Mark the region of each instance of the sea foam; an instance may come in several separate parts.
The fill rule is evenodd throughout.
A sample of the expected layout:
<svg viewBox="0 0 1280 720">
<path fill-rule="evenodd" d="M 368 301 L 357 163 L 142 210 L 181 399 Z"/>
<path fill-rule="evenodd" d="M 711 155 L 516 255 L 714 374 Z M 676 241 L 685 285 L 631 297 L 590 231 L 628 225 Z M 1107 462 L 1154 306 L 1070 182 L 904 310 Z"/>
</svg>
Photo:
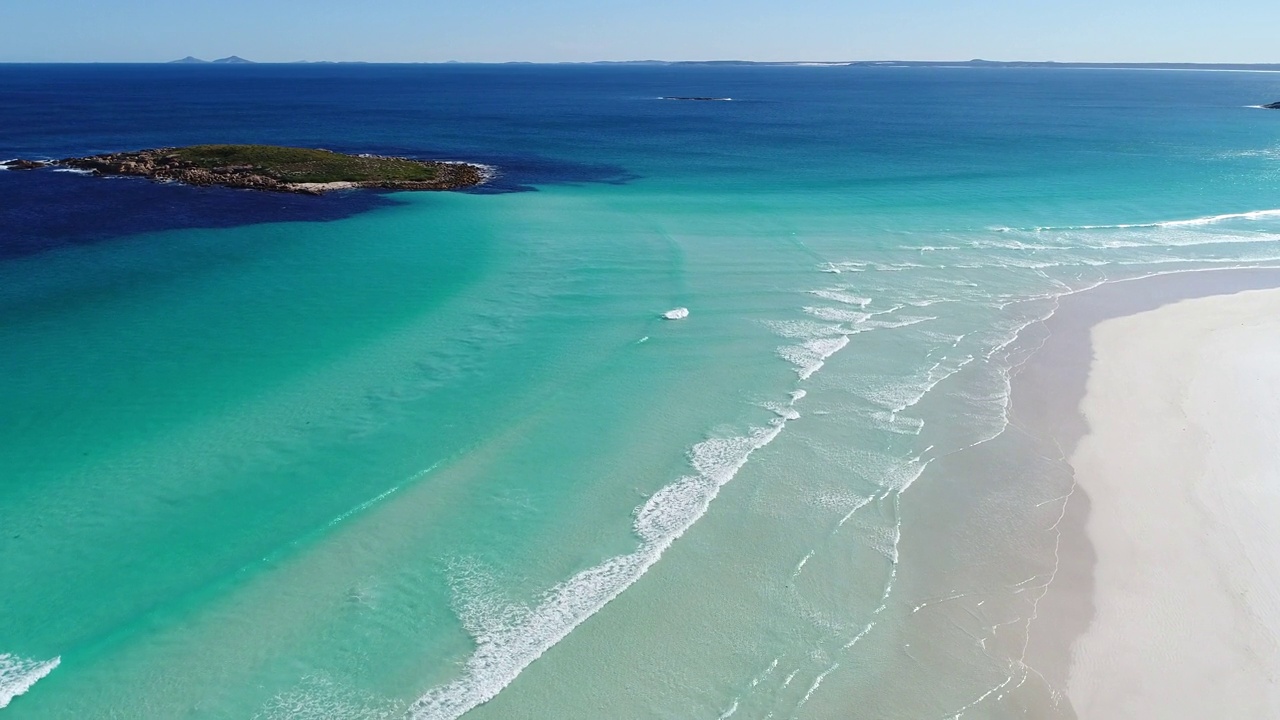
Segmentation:
<svg viewBox="0 0 1280 720">
<path fill-rule="evenodd" d="M 823 367 L 829 357 L 845 347 L 849 342 L 850 333 L 837 336 L 813 338 L 801 344 L 781 347 L 778 351 L 779 356 L 791 363 L 795 366 L 797 374 L 801 380 L 806 380 Z"/>
<path fill-rule="evenodd" d="M 1234 220 L 1248 220 L 1253 221 L 1271 218 L 1280 218 L 1280 208 L 1202 216 L 1194 218 L 1144 223 L 1132 223 L 1062 226 L 1046 226 L 1031 228 L 997 227 L 992 229 L 998 232 L 1020 232 L 1039 233 L 1059 231 L 1084 230 L 1145 229 L 1158 228 L 1189 227 L 1212 225 Z"/>
<path fill-rule="evenodd" d="M 837 288 L 828 288 L 809 291 L 816 296 L 833 301 L 864 308 L 872 302 L 872 299 L 854 295 L 843 289 Z"/>
<path fill-rule="evenodd" d="M 710 438 L 694 445 L 688 458 L 695 472 L 661 488 L 634 512 L 633 532 L 641 542 L 633 553 L 615 557 L 580 572 L 549 590 L 532 606 L 506 601 L 485 569 L 462 563 L 454 570 L 455 609 L 466 630 L 473 636 L 477 648 L 466 661 L 462 676 L 421 696 L 411 707 L 408 716 L 421 720 L 451 720 L 492 699 L 530 664 L 630 586 L 661 558 L 662 554 L 704 514 L 722 486 L 732 480 L 753 452 L 771 443 L 798 414 L 788 413 L 774 418 L 765 426 L 753 428 L 743 436 Z M 792 404 L 802 396 L 792 395 Z"/>
<path fill-rule="evenodd" d="M 6 653 L 0 653 L 0 708 L 4 708 L 16 697 L 25 693 L 37 682 L 54 670 L 60 663 L 60 657 L 45 661 L 30 660 Z"/>
<path fill-rule="evenodd" d="M 253 716 L 253 720 L 332 720 L 339 717 L 345 720 L 392 720 L 403 717 L 400 704 L 387 698 L 382 698 L 344 686 L 326 675 L 308 675 L 294 688 L 273 697 Z"/>
</svg>

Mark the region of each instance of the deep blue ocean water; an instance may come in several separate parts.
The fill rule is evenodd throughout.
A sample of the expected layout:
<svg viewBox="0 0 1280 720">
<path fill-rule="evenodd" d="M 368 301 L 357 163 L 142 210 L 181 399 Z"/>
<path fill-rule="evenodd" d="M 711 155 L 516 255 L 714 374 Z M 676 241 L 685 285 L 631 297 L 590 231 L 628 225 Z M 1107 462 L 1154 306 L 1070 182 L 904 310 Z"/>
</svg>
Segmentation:
<svg viewBox="0 0 1280 720">
<path fill-rule="evenodd" d="M 1280 74 L 981 68 L 451 65 L 163 66 L 0 65 L 0 159 L 62 157 L 170 145 L 253 142 L 483 162 L 498 172 L 490 185 L 460 194 L 337 192 L 320 198 L 169 185 L 51 171 L 0 171 L 0 708 L 19 717 L 960 717 L 1074 716 L 1023 656 L 1043 578 L 1051 576 L 1065 479 L 1007 429 L 1008 379 L 1062 294 L 1153 272 L 1280 263 L 1280 113 L 1249 107 L 1280 99 Z M 730 97 L 728 103 L 661 100 L 662 96 Z M 659 316 L 676 306 L 691 312 L 676 323 Z"/>
</svg>

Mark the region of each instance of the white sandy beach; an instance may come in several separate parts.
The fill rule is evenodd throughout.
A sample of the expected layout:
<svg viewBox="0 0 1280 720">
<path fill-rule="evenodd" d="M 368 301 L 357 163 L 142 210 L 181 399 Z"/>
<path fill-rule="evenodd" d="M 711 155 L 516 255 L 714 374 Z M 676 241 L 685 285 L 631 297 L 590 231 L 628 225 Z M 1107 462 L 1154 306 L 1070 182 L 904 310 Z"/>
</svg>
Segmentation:
<svg viewBox="0 0 1280 720">
<path fill-rule="evenodd" d="M 1066 693 L 1080 718 L 1280 718 L 1280 383 L 1280 289 L 1187 300 L 1146 312 L 1101 322 L 1092 331 L 1094 358 L 1081 408 L 1090 428 L 1071 459 L 1080 485 L 1092 502 L 1086 530 L 1097 556 L 1093 622 L 1073 646 Z"/>
</svg>

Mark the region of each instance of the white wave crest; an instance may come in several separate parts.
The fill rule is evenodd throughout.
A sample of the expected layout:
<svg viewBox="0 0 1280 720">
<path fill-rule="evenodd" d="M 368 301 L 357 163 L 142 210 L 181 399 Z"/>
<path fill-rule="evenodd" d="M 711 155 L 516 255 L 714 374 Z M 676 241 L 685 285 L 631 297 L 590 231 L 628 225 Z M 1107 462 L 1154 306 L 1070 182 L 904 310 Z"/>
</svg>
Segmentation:
<svg viewBox="0 0 1280 720">
<path fill-rule="evenodd" d="M 506 601 L 485 571 L 463 566 L 454 581 L 458 616 L 475 641 L 476 649 L 466 662 L 462 676 L 421 696 L 411 707 L 408 715 L 416 720 L 452 720 L 493 698 L 529 665 L 640 578 L 706 511 L 722 486 L 732 479 L 755 451 L 767 445 L 781 433 L 789 419 L 799 416 L 778 417 L 742 436 L 705 439 L 690 450 L 690 463 L 695 472 L 660 489 L 635 511 L 633 530 L 641 542 L 637 550 L 587 569 L 546 591 L 534 607 Z"/>
<path fill-rule="evenodd" d="M 760 407 L 773 413 L 777 416 L 789 420 L 799 419 L 800 415 L 789 403 L 768 402 L 760 403 Z"/>
<path fill-rule="evenodd" d="M 0 708 L 4 708 L 16 697 L 25 693 L 37 682 L 54 670 L 60 663 L 60 657 L 45 661 L 30 660 L 6 653 L 0 653 Z"/>
<path fill-rule="evenodd" d="M 798 709 L 808 702 L 814 693 L 818 690 L 825 678 L 839 667 L 839 663 L 834 663 L 832 666 L 818 675 L 796 707 Z"/>
<path fill-rule="evenodd" d="M 891 329 L 895 329 L 932 321 L 937 320 L 937 317 L 915 316 L 894 316 L 901 319 L 891 320 L 868 320 L 863 324 L 868 328 Z"/>
<path fill-rule="evenodd" d="M 992 229 L 998 232 L 1040 233 L 1062 231 L 1167 228 L 1211 225 L 1234 220 L 1261 220 L 1271 218 L 1280 218 L 1280 209 L 1265 209 L 1262 210 L 1222 214 L 1185 219 L 1144 223 L 1133 223 L 1067 226 L 1046 226 L 1030 228 L 997 227 Z"/>
<path fill-rule="evenodd" d="M 1135 235 L 1107 238 L 1085 245 L 1094 249 L 1122 249 L 1141 248 L 1158 249 L 1164 247 L 1190 247 L 1210 245 L 1248 244 L 1257 243 L 1280 243 L 1280 236 L 1268 233 L 1248 235 L 1199 232 L 1184 232 L 1176 234 L 1164 234 L 1154 237 L 1144 237 Z"/>
<path fill-rule="evenodd" d="M 871 317 L 871 313 L 840 308 L 823 306 L 807 306 L 802 309 L 813 317 L 832 322 L 843 322 L 857 324 Z"/>
<path fill-rule="evenodd" d="M 849 305 L 854 305 L 864 308 L 872 302 L 872 299 L 853 295 L 842 289 L 836 288 L 829 288 L 810 291 L 810 294 L 829 300 Z"/>
<path fill-rule="evenodd" d="M 1208 225 L 1231 220 L 1259 220 L 1280 217 L 1280 208 L 1239 213 L 1224 214 L 1191 219 L 1156 223 L 1161 227 L 1174 227 Z"/>
<path fill-rule="evenodd" d="M 848 334 L 848 330 L 839 325 L 828 325 L 802 320 L 785 320 L 783 321 L 766 321 L 765 325 L 781 337 L 793 339 L 809 339 L 821 337 L 833 337 Z"/>
<path fill-rule="evenodd" d="M 779 356 L 793 364 L 801 380 L 806 380 L 823 367 L 826 359 L 846 346 L 850 340 L 847 334 L 833 337 L 823 337 L 811 339 L 799 345 L 784 346 L 778 349 Z"/>
</svg>

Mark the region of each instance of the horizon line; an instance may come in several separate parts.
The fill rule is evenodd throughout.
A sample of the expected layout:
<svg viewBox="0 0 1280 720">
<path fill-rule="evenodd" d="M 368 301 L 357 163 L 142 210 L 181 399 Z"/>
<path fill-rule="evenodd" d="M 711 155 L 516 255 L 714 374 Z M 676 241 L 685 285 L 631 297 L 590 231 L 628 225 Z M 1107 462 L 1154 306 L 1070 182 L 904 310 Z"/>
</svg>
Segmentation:
<svg viewBox="0 0 1280 720">
<path fill-rule="evenodd" d="M 1013 65 L 1024 66 L 1177 67 L 1280 68 L 1280 62 L 1264 63 L 1257 62 L 1201 61 L 1089 61 L 1063 60 L 994 60 L 980 59 L 958 60 L 915 60 L 901 59 L 879 60 L 776 60 L 698 59 L 666 60 L 656 59 L 532 61 L 518 60 L 433 60 L 411 61 L 323 60 L 253 61 L 233 55 L 218 59 L 236 58 L 231 62 L 196 59 L 183 63 L 192 56 L 175 60 L 9 60 L 0 61 L 2 65 L 285 65 L 320 64 L 415 65 L 557 65 L 620 64 L 653 64 L 668 65 L 691 64 L 715 64 L 809 66 L 863 66 L 886 65 L 951 66 Z"/>
</svg>

